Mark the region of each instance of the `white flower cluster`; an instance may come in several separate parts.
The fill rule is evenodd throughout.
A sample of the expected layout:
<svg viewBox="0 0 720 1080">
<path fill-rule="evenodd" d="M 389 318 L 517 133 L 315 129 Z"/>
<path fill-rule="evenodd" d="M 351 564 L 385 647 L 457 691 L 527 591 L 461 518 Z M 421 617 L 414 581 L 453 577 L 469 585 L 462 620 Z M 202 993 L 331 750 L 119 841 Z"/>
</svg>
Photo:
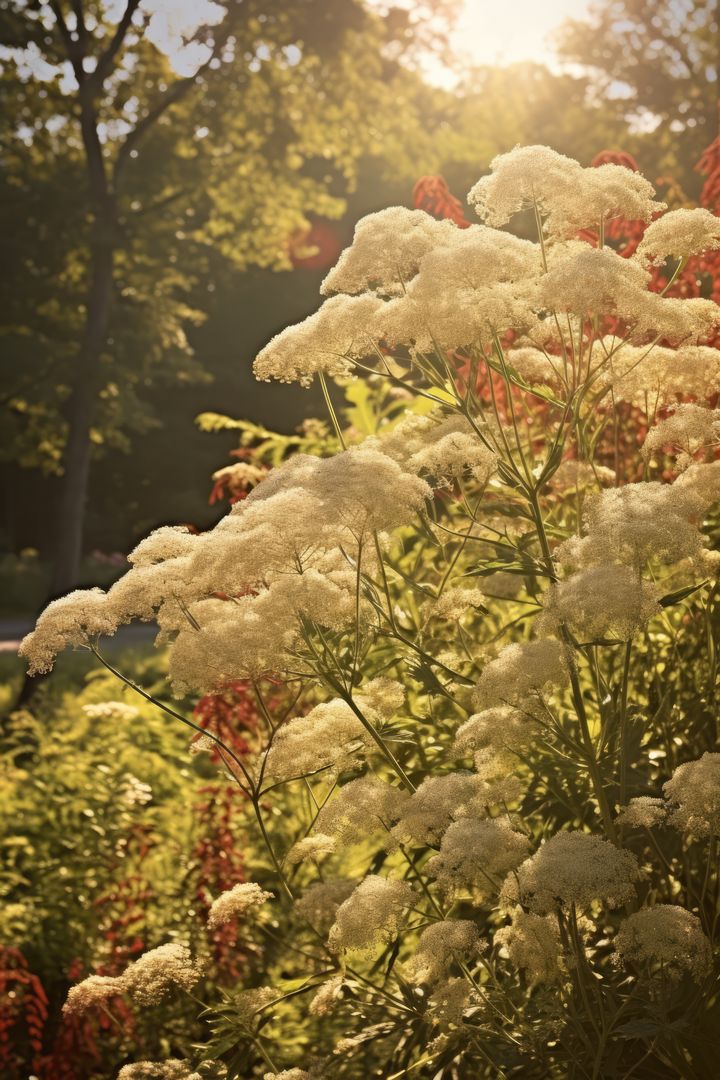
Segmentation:
<svg viewBox="0 0 720 1080">
<path fill-rule="evenodd" d="M 366 951 L 373 948 L 380 941 L 391 941 L 399 930 L 409 909 L 413 906 L 415 894 L 411 885 L 404 881 L 373 875 L 369 875 L 359 884 L 345 901 L 338 907 L 328 940 L 329 946 L 333 951 L 354 950 Z"/>
<path fill-rule="evenodd" d="M 158 1003 L 174 988 L 189 990 L 196 984 L 201 974 L 201 968 L 184 945 L 168 943 L 143 954 L 138 960 L 131 963 L 122 975 L 115 978 L 99 976 L 90 976 L 70 989 L 64 1008 L 65 1013 L 74 1015 L 81 1014 L 90 1008 L 104 1003 L 114 996 L 125 993 L 140 1006 L 150 1006 Z"/>
<path fill-rule="evenodd" d="M 656 975 L 661 971 L 667 978 L 678 979 L 686 972 L 699 982 L 708 974 L 712 963 L 712 947 L 701 926 L 700 920 L 689 911 L 671 904 L 659 904 L 633 913 L 623 923 L 614 941 L 615 950 L 624 964 L 647 971 L 650 975 Z"/>
<path fill-rule="evenodd" d="M 497 804 L 505 798 L 517 795 L 516 780 L 512 777 L 496 790 L 478 773 L 452 772 L 442 775 L 426 777 L 415 791 L 404 802 L 400 810 L 399 820 L 392 830 L 393 837 L 400 842 L 425 846 L 437 846 L 453 821 L 468 817 L 484 817 L 490 805 Z"/>
<path fill-rule="evenodd" d="M 705 541 L 697 525 L 697 520 L 703 509 L 703 492 L 694 481 L 699 478 L 694 466 L 672 485 L 655 482 L 631 483 L 588 496 L 584 505 L 584 536 L 571 538 L 558 546 L 554 554 L 559 563 L 574 569 L 621 564 L 641 572 L 651 560 L 668 563 L 689 559 L 702 562 Z M 636 596 L 642 607 L 642 589 Z M 710 469 L 714 466 L 697 466 Z"/>
<path fill-rule="evenodd" d="M 569 677 L 567 651 L 560 641 L 548 638 L 508 645 L 484 667 L 474 693 L 474 704 L 479 710 L 502 705 L 531 710 L 542 704 L 543 693 L 567 685 Z"/>
<path fill-rule="evenodd" d="M 192 1066 L 187 1062 L 179 1059 L 167 1059 L 163 1061 L 152 1062 L 148 1061 L 142 1061 L 126 1065 L 121 1068 L 117 1076 L 117 1080 L 202 1080 L 202 1075 Z"/>
<path fill-rule="evenodd" d="M 139 710 L 135 707 L 124 702 L 113 701 L 82 705 L 82 712 L 91 720 L 115 720 L 119 722 L 128 722 L 135 719 L 139 716 Z"/>
<path fill-rule="evenodd" d="M 663 263 L 668 258 L 684 259 L 720 248 L 720 218 L 707 209 L 698 207 L 691 209 L 683 208 L 667 212 L 648 226 L 637 249 L 637 257 L 648 263 Z"/>
<path fill-rule="evenodd" d="M 171 641 L 170 674 L 177 691 L 209 691 L 234 679 L 250 677 L 284 667 L 298 641 L 300 616 L 336 631 L 354 623 L 357 609 L 356 568 L 343 552 L 356 550 L 363 540 L 407 522 L 430 494 L 428 485 L 377 449 L 362 446 L 327 459 L 297 455 L 266 478 L 212 530 L 196 537 L 182 529 L 162 528 L 141 543 L 129 557 L 133 568 L 105 594 L 100 590 L 76 592 L 49 605 L 20 648 L 33 672 L 49 671 L 59 650 L 69 645 L 82 645 L 134 618 L 158 620 L 165 639 Z"/>
<path fill-rule="evenodd" d="M 478 899 L 499 894 L 503 878 L 518 867 L 527 854 L 530 845 L 527 836 L 513 829 L 507 818 L 477 820 L 468 818 L 452 823 L 443 836 L 439 853 L 431 858 L 426 865 L 427 872 L 445 892 L 468 891 Z"/>
<path fill-rule="evenodd" d="M 409 799 L 408 793 L 373 776 L 363 776 L 344 785 L 333 798 L 324 805 L 317 818 L 316 828 L 319 833 L 335 838 L 338 843 L 345 845 L 356 843 L 386 833 L 398 822 Z"/>
<path fill-rule="evenodd" d="M 437 983 L 447 978 L 453 962 L 459 960 L 465 963 L 470 962 L 488 947 L 486 942 L 482 942 L 477 928 L 472 921 L 451 919 L 436 922 L 427 927 L 420 935 L 415 952 L 407 967 L 414 982 L 421 983 Z"/>
<path fill-rule="evenodd" d="M 686 469 L 692 464 L 696 454 L 701 450 L 707 451 L 716 448 L 720 440 L 720 410 L 705 408 L 699 405 L 686 403 L 676 406 L 673 411 L 649 430 L 643 445 L 643 454 L 648 458 L 655 452 L 667 447 L 676 458 L 676 464 L 679 469 Z"/>
<path fill-rule="evenodd" d="M 383 359 L 383 348 L 408 348 L 424 353 L 487 345 L 508 330 L 527 334 L 529 343 L 516 350 L 510 366 L 530 383 L 555 384 L 561 372 L 555 359 L 528 351 L 547 333 L 547 312 L 568 313 L 585 318 L 598 314 L 615 314 L 623 320 L 629 336 L 661 338 L 686 345 L 706 337 L 720 322 L 720 313 L 712 300 L 671 300 L 649 290 L 649 264 L 677 254 L 687 255 L 718 247 L 718 219 L 707 211 L 675 211 L 651 223 L 637 256 L 627 259 L 607 247 L 595 247 L 574 238 L 581 229 L 598 227 L 617 215 L 648 222 L 665 206 L 653 199 L 653 187 L 639 174 L 613 163 L 587 169 L 544 146 L 519 148 L 496 158 L 468 197 L 487 224 L 460 229 L 448 221 L 437 221 L 422 211 L 392 207 L 360 220 L 353 241 L 323 283 L 323 293 L 338 292 L 303 323 L 285 330 L 259 354 L 254 368 L 259 377 L 309 383 L 315 373 L 343 377 L 351 374 L 357 360 Z M 548 244 L 546 251 L 501 229 L 518 211 L 535 206 Z M 456 445 L 456 468 L 466 453 L 462 443 Z M 439 467 L 427 452 L 425 465 L 431 472 Z"/>
<path fill-rule="evenodd" d="M 596 565 L 579 571 L 568 578 L 553 585 L 544 596 L 544 621 L 551 626 L 564 625 L 581 641 L 609 638 L 628 640 L 661 610 L 659 603 L 660 590 L 654 583 L 643 580 L 635 569 L 626 565 Z"/>
<path fill-rule="evenodd" d="M 207 921 L 207 927 L 211 930 L 231 920 L 240 918 L 256 907 L 273 898 L 273 894 L 264 890 L 256 882 L 244 882 L 236 885 L 231 889 L 220 894 L 211 905 Z"/>
<path fill-rule="evenodd" d="M 536 853 L 520 865 L 513 874 L 509 874 L 503 886 L 502 895 L 504 902 L 524 905 L 533 912 L 542 915 L 575 905 L 579 910 L 586 910 L 595 902 L 603 902 L 611 908 L 620 906 L 635 897 L 635 883 L 639 880 L 640 874 L 637 858 L 630 852 L 617 847 L 611 842 L 585 832 L 559 832 L 542 844 Z"/>
<path fill-rule="evenodd" d="M 526 974 L 531 984 L 554 982 L 560 977 L 561 972 L 560 961 L 562 953 L 559 930 L 556 918 L 549 915 L 545 916 L 525 911 L 520 907 L 516 907 L 512 913 L 511 924 L 498 930 L 494 936 L 494 943 L 505 949 L 512 965 Z"/>
<path fill-rule="evenodd" d="M 663 787 L 665 798 L 673 808 L 668 819 L 669 824 L 682 831 L 698 837 L 720 836 L 720 753 L 706 752 L 700 759 L 680 765 Z"/>
<path fill-rule="evenodd" d="M 650 221 L 653 215 L 664 208 L 664 204 L 653 201 L 654 189 L 640 174 L 613 164 L 607 164 L 594 168 L 583 168 L 575 161 L 544 146 L 527 146 L 499 156 L 490 163 L 490 173 L 477 182 L 467 198 L 482 218 L 494 226 L 504 226 L 518 211 L 536 205 L 549 235 L 554 238 L 571 236 L 586 228 L 596 228 L 606 218 L 621 217 L 630 220 Z"/>
<path fill-rule="evenodd" d="M 599 387 L 611 390 L 615 402 L 627 402 L 641 408 L 648 416 L 654 416 L 658 409 L 676 402 L 682 397 L 691 396 L 700 401 L 706 401 L 720 390 L 720 353 L 717 349 L 702 345 L 684 345 L 676 349 L 661 346 L 635 345 L 610 338 L 598 343 L 605 355 L 597 365 L 603 364 L 598 376 Z"/>
<path fill-rule="evenodd" d="M 328 769 L 336 774 L 359 765 L 373 746 L 371 736 L 348 704 L 339 698 L 316 706 L 304 716 L 293 719 L 280 728 L 267 755 L 266 774 L 276 780 L 286 780 Z M 368 722 L 377 725 L 381 719 L 367 708 L 364 715 Z"/>
<path fill-rule="evenodd" d="M 353 892 L 358 884 L 356 879 L 341 879 L 334 881 L 321 881 L 311 885 L 295 903 L 295 909 L 298 915 L 317 930 L 329 930 L 333 923 L 338 909 Z"/>
</svg>

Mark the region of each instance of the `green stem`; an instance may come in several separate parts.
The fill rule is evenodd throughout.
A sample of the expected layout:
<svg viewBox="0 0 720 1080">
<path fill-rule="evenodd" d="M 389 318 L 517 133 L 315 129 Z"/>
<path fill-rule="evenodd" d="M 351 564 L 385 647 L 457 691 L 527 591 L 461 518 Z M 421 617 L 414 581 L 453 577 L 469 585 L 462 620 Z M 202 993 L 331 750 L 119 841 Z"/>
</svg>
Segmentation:
<svg viewBox="0 0 720 1080">
<path fill-rule="evenodd" d="M 326 406 L 328 410 L 334 430 L 343 451 L 347 449 L 345 442 L 335 409 L 332 403 L 324 372 L 318 371 L 319 379 Z"/>
</svg>

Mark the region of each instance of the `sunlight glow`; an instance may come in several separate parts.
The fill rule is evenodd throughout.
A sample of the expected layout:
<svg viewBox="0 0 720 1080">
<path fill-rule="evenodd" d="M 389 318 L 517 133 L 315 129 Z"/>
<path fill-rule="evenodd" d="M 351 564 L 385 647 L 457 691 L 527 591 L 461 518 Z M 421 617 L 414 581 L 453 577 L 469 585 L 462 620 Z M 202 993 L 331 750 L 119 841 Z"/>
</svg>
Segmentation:
<svg viewBox="0 0 720 1080">
<path fill-rule="evenodd" d="M 500 0 L 465 0 L 452 37 L 452 47 L 457 57 L 469 65 L 504 65 L 532 60 L 556 69 L 560 66 L 553 40 L 553 34 L 567 18 L 582 18 L 587 14 L 589 0 Z M 427 74 L 433 83 L 450 87 L 457 83 L 459 76 L 434 59 L 427 64 Z"/>
</svg>

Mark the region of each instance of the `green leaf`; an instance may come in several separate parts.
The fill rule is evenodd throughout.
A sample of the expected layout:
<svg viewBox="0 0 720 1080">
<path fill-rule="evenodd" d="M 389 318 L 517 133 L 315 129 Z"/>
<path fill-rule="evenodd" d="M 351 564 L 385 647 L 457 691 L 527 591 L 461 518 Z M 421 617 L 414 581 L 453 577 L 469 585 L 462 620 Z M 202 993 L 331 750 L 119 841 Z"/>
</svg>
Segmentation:
<svg viewBox="0 0 720 1080">
<path fill-rule="evenodd" d="M 659 601 L 660 606 L 664 608 L 671 606 L 687 598 L 705 586 L 708 581 L 704 581 L 699 584 L 690 586 L 684 588 L 665 595 Z"/>
</svg>

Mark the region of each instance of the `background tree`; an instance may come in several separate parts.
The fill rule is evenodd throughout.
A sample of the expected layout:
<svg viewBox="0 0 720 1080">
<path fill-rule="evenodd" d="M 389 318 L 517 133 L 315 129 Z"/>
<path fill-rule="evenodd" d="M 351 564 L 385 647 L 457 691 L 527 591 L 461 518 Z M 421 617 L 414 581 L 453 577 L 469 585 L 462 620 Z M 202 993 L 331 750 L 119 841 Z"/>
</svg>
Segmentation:
<svg viewBox="0 0 720 1080">
<path fill-rule="evenodd" d="M 558 36 L 563 57 L 586 68 L 596 97 L 602 100 L 605 108 L 646 134 L 643 157 L 646 170 L 671 171 L 696 198 L 700 185 L 691 168 L 717 133 L 717 111 L 720 52 L 720 11 L 717 0 L 602 0 L 593 4 L 588 18 L 569 20 Z"/>
<path fill-rule="evenodd" d="M 5 283 L 10 300 L 2 326 L 7 369 L 3 399 L 12 419 L 6 456 L 63 475 L 56 525 L 54 593 L 76 584 L 92 447 L 124 447 L 130 435 L 157 422 L 146 406 L 149 385 L 203 378 L 203 369 L 193 359 L 185 330 L 204 316 L 187 298 L 201 278 L 207 293 L 210 251 L 236 266 L 290 266 L 289 238 L 308 228 L 308 215 L 339 216 L 360 155 L 393 134 L 411 138 L 407 119 L 399 117 L 413 18 L 408 14 L 370 12 L 360 0 L 328 5 L 317 0 L 298 0 L 281 6 L 259 0 L 194 5 L 186 25 L 173 25 L 175 7 L 129 0 L 120 11 L 114 4 L 74 0 L 71 5 L 10 0 L 0 9 L 5 101 L 3 195 L 11 258 Z M 436 3 L 420 14 L 436 15 L 444 5 Z"/>
</svg>

